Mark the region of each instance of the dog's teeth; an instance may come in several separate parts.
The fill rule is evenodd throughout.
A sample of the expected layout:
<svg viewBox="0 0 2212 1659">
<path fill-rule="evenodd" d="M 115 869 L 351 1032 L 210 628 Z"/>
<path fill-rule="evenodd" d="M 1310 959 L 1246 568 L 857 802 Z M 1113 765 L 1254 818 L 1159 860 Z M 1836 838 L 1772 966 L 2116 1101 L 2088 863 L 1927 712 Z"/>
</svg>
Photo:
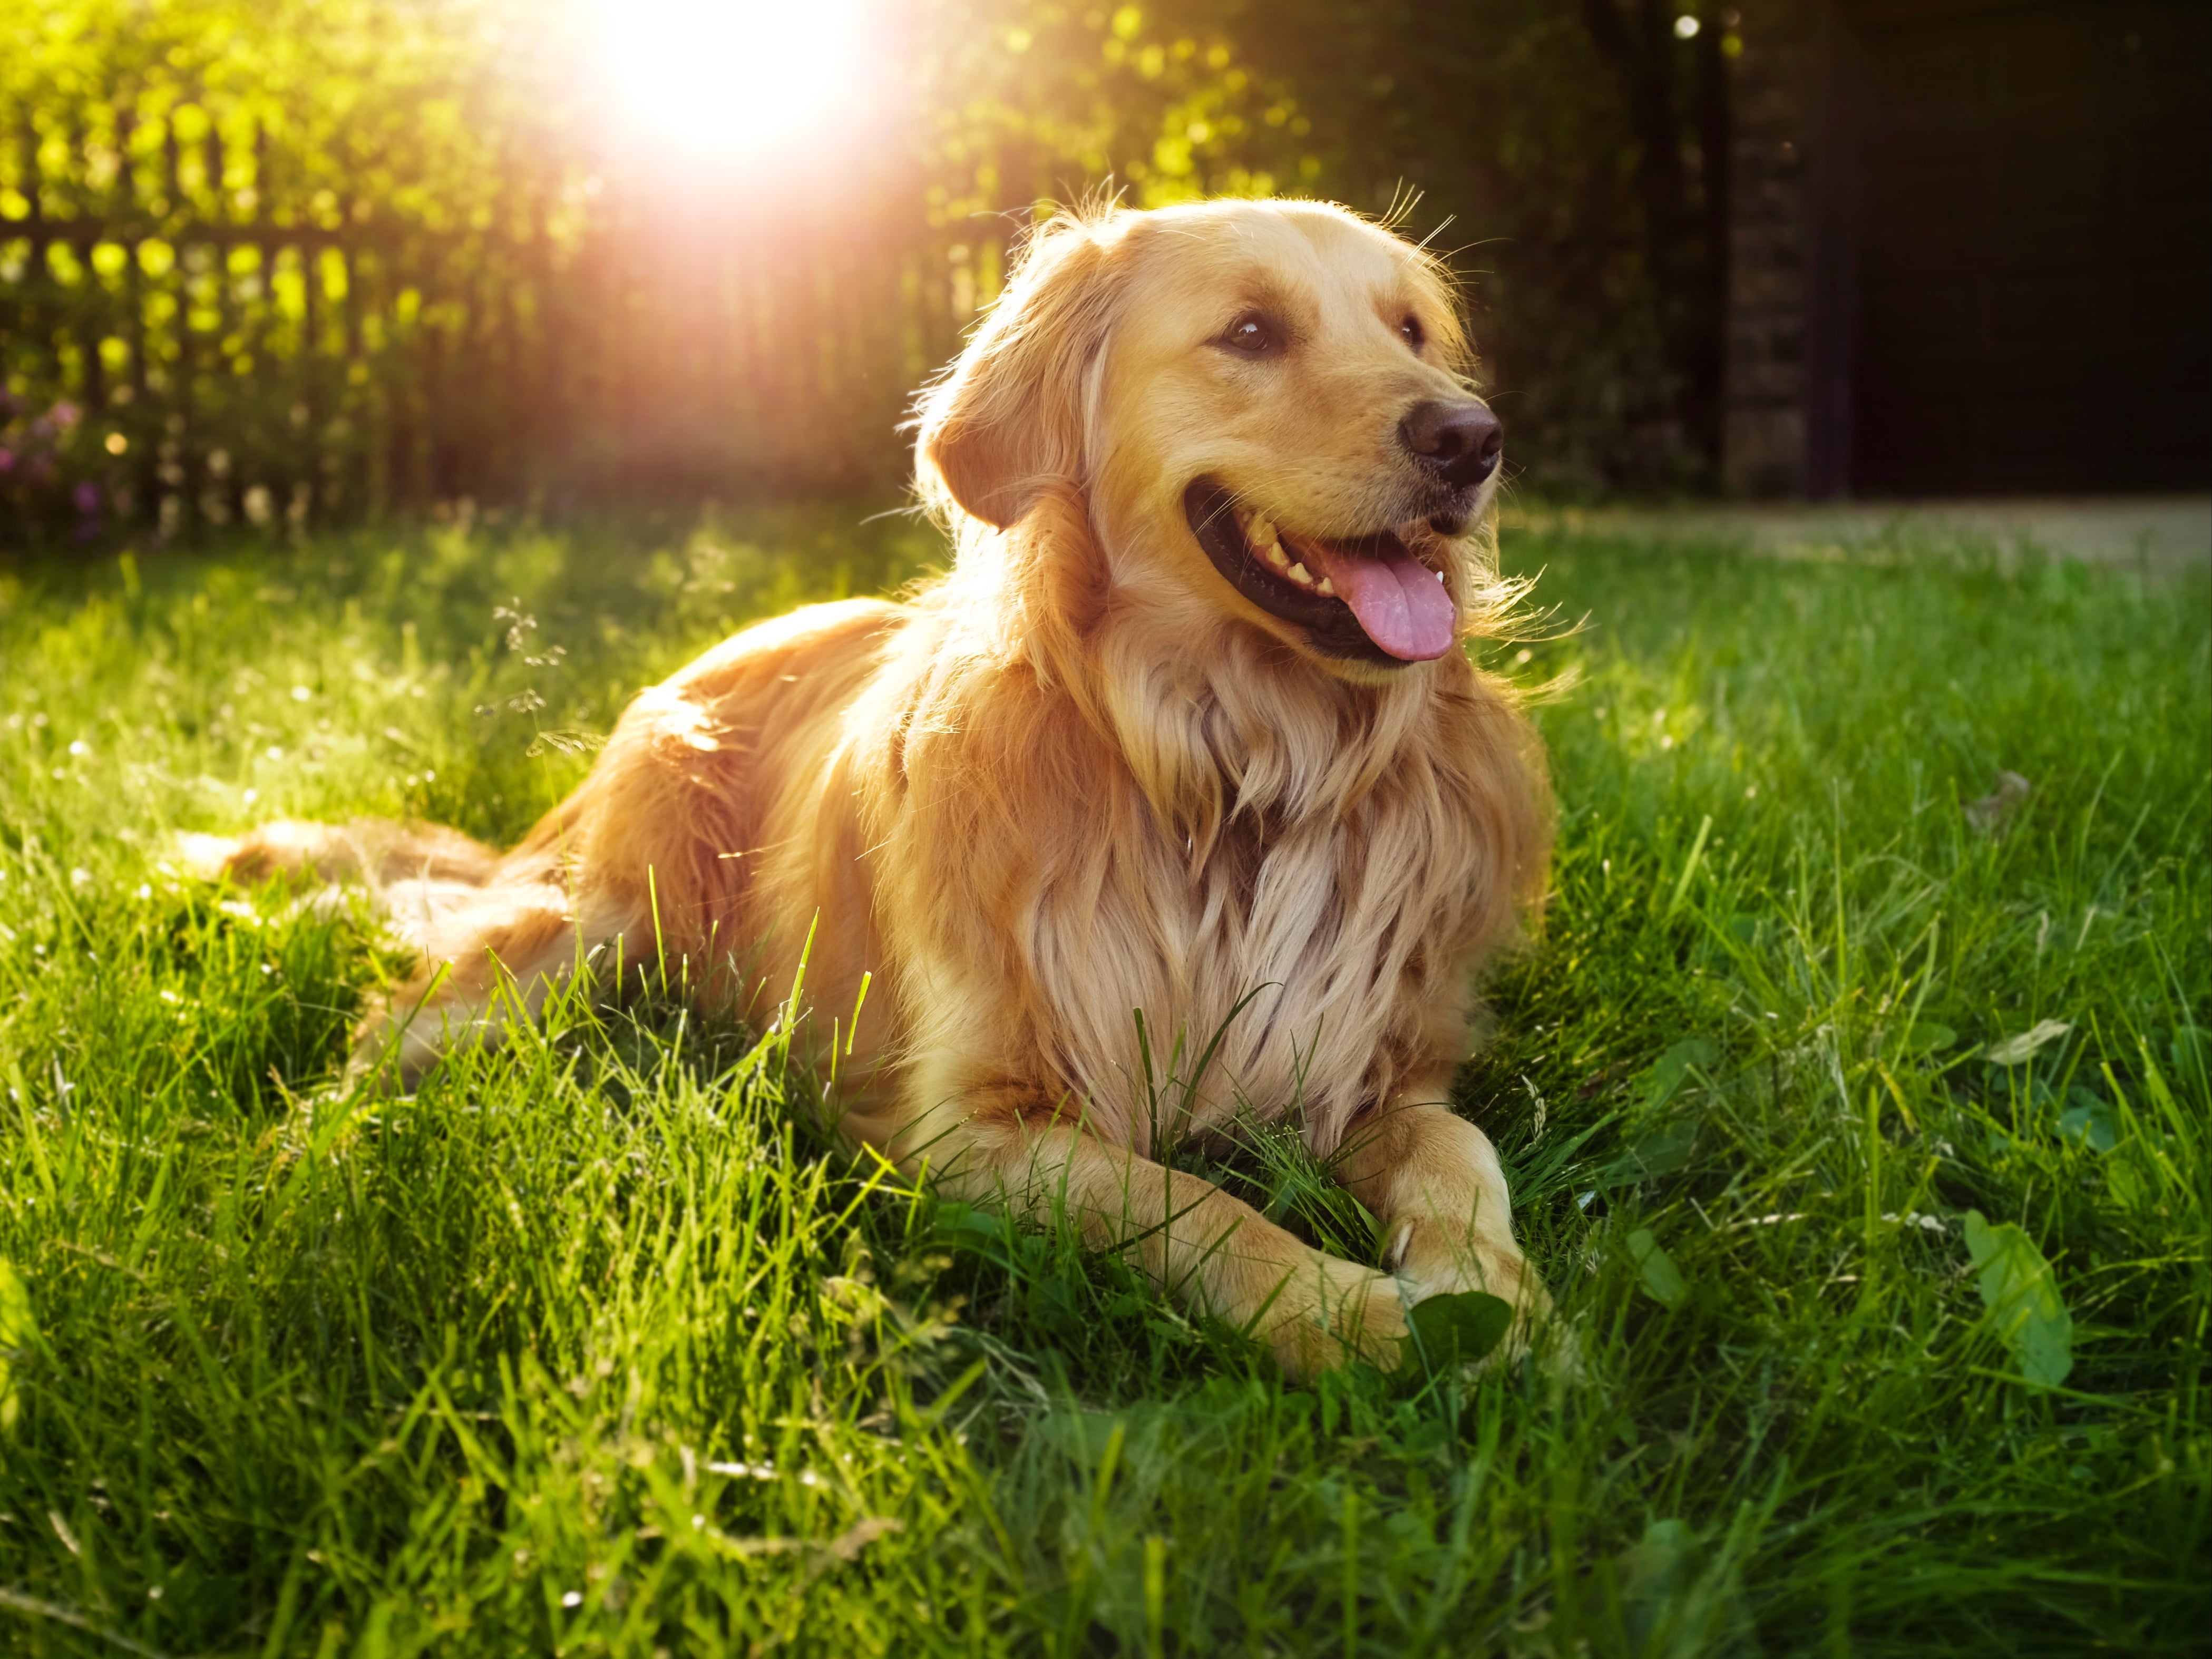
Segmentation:
<svg viewBox="0 0 2212 1659">
<path fill-rule="evenodd" d="M 1434 573 L 1440 585 L 1445 583 L 1445 578 L 1444 574 L 1441 570 Z"/>
<path fill-rule="evenodd" d="M 1292 580 L 1303 585 L 1311 585 L 1312 580 L 1310 574 L 1302 562 L 1291 564 L 1288 573 Z"/>
<path fill-rule="evenodd" d="M 1264 546 L 1273 544 L 1277 540 L 1277 531 L 1271 520 L 1263 516 L 1255 515 L 1249 524 L 1249 533 L 1255 544 Z"/>
<path fill-rule="evenodd" d="M 1266 556 L 1270 562 L 1279 568 L 1287 568 L 1290 562 L 1288 556 L 1278 543 L 1270 541 L 1266 547 Z"/>
<path fill-rule="evenodd" d="M 1325 576 L 1318 582 L 1317 590 L 1322 595 L 1334 598 L 1337 595 L 1332 579 Z"/>
</svg>

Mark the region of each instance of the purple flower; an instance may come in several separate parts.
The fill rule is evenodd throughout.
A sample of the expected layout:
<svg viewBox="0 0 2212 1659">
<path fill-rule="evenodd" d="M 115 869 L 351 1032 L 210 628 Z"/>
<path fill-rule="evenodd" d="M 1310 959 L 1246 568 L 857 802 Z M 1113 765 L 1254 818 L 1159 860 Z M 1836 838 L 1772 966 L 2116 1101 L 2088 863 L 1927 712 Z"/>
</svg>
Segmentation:
<svg viewBox="0 0 2212 1659">
<path fill-rule="evenodd" d="M 15 459 L 14 451 L 0 446 L 0 476 L 5 476 L 13 470 Z"/>
<path fill-rule="evenodd" d="M 88 516 L 97 515 L 100 505 L 100 495 L 97 486 L 87 481 L 76 485 L 72 493 L 72 499 L 79 512 Z"/>
<path fill-rule="evenodd" d="M 66 430 L 74 427 L 80 418 L 81 412 L 77 406 L 66 400 L 57 401 L 49 412 L 49 416 L 58 429 Z"/>
</svg>

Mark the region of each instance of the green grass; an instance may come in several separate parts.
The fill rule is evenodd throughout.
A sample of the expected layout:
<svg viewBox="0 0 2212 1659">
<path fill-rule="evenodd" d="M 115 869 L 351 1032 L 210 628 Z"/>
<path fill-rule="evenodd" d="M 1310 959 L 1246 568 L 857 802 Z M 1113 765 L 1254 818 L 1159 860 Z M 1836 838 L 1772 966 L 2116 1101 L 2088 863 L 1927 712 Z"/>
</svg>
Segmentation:
<svg viewBox="0 0 2212 1659">
<path fill-rule="evenodd" d="M 1559 1317 L 1535 1360 L 1480 1379 L 1353 1372 L 1289 1389 L 1236 1335 L 1188 1322 L 1117 1263 L 910 1193 L 792 1126 L 810 1083 L 768 1042 L 649 1002 L 602 1014 L 573 996 L 504 1053 L 460 1056 L 405 1100 L 349 1092 L 339 1078 L 349 1017 L 392 962 L 361 914 L 192 884 L 165 862 L 168 834 L 288 814 L 418 813 L 510 836 L 579 775 L 624 697 L 738 622 L 811 597 L 890 585 L 938 556 L 926 534 L 850 513 L 751 517 L 695 537 L 632 523 L 557 537 L 483 527 L 0 577 L 0 1235 L 30 1317 L 0 1288 L 0 1652 L 304 1654 L 1039 1652 L 1595 1655 L 2182 1652 L 2203 1638 L 2208 1607 L 2208 994 L 2212 994 L 2212 592 L 1954 546 L 1826 565 L 1564 538 L 1508 545 L 1572 632 L 1498 659 L 1531 686 L 1571 676 L 1540 708 L 1563 807 L 1555 899 L 1540 942 L 1493 976 L 1494 1036 L 1460 1091 L 1500 1148 Z M 1219 1172 L 1314 1236 L 1370 1249 L 1356 1215 L 1273 1141 Z M 1978 833 L 1960 809 L 2008 768 L 2035 787 L 2001 835 Z M 2070 1028 L 2015 1065 L 1984 1052 L 2048 1020 Z"/>
</svg>

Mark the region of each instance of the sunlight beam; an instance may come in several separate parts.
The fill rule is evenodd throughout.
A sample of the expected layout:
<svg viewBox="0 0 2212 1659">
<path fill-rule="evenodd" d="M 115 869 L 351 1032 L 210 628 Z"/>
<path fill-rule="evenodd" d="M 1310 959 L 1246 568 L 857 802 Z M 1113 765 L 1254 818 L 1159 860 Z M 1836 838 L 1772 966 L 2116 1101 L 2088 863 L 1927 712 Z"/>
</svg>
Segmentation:
<svg viewBox="0 0 2212 1659">
<path fill-rule="evenodd" d="M 638 131 L 698 158 L 730 161 L 757 156 L 823 127 L 860 79 L 866 54 L 860 0 L 599 0 L 599 36 L 605 53 L 603 66 L 622 118 Z"/>
</svg>

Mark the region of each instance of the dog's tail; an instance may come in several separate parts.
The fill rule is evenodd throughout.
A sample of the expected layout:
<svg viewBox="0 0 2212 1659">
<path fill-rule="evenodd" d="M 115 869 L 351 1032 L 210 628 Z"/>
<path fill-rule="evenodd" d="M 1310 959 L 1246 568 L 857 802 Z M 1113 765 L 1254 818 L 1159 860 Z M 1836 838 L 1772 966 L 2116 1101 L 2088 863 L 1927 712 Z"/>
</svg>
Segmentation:
<svg viewBox="0 0 2212 1659">
<path fill-rule="evenodd" d="M 511 1012 L 496 995 L 502 981 L 520 988 L 520 1006 L 534 1017 L 549 989 L 573 964 L 579 951 L 635 925 L 635 919 L 598 906 L 579 921 L 563 886 L 558 859 L 527 843 L 508 855 L 447 826 L 365 818 L 338 825 L 294 820 L 275 822 L 235 837 L 190 833 L 177 838 L 179 855 L 205 878 L 255 884 L 284 877 L 321 886 L 300 902 L 313 908 L 336 900 L 342 884 L 361 883 L 391 935 L 418 955 L 405 981 L 372 997 L 356 1038 L 356 1068 L 375 1065 L 397 1046 L 398 1075 L 410 1083 L 427 1070 L 462 1032 L 496 1042 Z"/>
<path fill-rule="evenodd" d="M 179 836 L 178 853 L 196 872 L 212 879 L 225 877 L 241 883 L 258 883 L 280 877 L 307 877 L 330 884 L 358 878 L 379 891 L 403 881 L 430 881 L 441 885 L 484 886 L 499 873 L 503 854 L 447 826 L 359 817 L 340 826 L 299 820 L 279 820 L 235 837 L 193 833 Z"/>
</svg>

